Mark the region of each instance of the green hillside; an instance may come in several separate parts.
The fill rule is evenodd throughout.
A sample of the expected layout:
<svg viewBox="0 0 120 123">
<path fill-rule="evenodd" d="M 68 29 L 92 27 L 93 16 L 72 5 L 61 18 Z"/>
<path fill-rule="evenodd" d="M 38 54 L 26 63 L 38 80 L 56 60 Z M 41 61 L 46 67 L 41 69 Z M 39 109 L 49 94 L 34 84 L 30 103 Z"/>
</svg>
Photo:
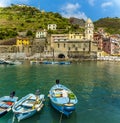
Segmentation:
<svg viewBox="0 0 120 123">
<path fill-rule="evenodd" d="M 7 37 L 13 37 L 18 34 L 16 33 L 19 32 L 27 30 L 31 30 L 33 33 L 38 29 L 47 29 L 47 25 L 50 24 L 57 24 L 57 28 L 60 29 L 65 29 L 70 26 L 69 20 L 63 17 L 58 13 L 48 12 L 44 12 L 37 9 L 33 7 L 28 6 L 24 6 L 12 5 L 10 7 L 2 8 L 0 8 L 0 39 Z"/>
<path fill-rule="evenodd" d="M 99 21 L 94 22 L 94 25 L 96 29 L 100 27 L 104 28 L 106 32 L 110 33 L 111 34 L 120 34 L 120 18 L 116 18 L 118 17 L 114 18 L 104 18 L 97 20 Z"/>
</svg>

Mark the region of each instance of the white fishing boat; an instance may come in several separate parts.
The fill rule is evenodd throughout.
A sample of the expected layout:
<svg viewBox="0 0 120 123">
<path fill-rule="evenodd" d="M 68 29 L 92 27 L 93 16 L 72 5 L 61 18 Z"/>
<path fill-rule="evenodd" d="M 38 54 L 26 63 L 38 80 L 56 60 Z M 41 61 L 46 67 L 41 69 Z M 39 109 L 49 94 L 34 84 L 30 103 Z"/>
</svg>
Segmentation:
<svg viewBox="0 0 120 123">
<path fill-rule="evenodd" d="M 0 64 L 4 64 L 5 62 L 5 60 L 4 59 L 0 59 Z"/>
<path fill-rule="evenodd" d="M 12 111 L 13 111 L 15 115 L 18 120 L 18 122 L 22 120 L 30 117 L 33 116 L 33 115 L 41 110 L 44 104 L 43 103 L 45 99 L 44 100 L 44 95 L 42 94 L 37 95 L 35 94 L 29 93 L 31 94 L 29 94 L 22 98 L 13 106 Z"/>
<path fill-rule="evenodd" d="M 13 60 L 5 60 L 4 64 L 13 65 L 19 65 L 23 63 L 17 60 L 11 61 Z"/>
</svg>

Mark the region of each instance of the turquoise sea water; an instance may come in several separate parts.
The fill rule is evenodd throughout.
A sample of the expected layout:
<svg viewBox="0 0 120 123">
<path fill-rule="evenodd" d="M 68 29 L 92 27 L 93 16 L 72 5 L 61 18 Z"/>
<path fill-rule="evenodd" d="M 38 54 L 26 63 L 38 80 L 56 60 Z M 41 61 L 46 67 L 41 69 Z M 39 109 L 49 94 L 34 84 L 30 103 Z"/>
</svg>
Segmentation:
<svg viewBox="0 0 120 123">
<path fill-rule="evenodd" d="M 19 99 L 29 93 L 33 93 L 37 90 L 35 89 L 40 89 L 40 92 L 46 95 L 45 99 L 46 99 L 44 108 L 38 113 L 32 117 L 22 121 L 19 123 L 60 123 L 60 120 L 61 114 L 57 111 L 51 107 L 48 97 L 47 97 L 49 89 L 55 84 L 55 80 L 60 79 L 61 84 L 63 84 L 69 88 L 75 93 L 78 98 L 78 104 L 77 102 L 75 113 L 74 111 L 70 117 L 68 117 L 62 116 L 62 118 L 61 123 L 119 123 L 120 121 L 120 74 L 119 76 L 120 70 L 120 63 L 114 62 L 83 62 L 79 64 L 63 65 L 33 65 L 25 64 L 17 66 L 8 66 L 0 65 L 0 96 L 9 95 L 10 92 L 14 90 L 19 98 Z M 0 123 L 13 123 L 13 115 L 12 111 L 1 118 L 0 119 Z M 16 119 L 15 118 L 14 123 L 18 123 Z"/>
</svg>

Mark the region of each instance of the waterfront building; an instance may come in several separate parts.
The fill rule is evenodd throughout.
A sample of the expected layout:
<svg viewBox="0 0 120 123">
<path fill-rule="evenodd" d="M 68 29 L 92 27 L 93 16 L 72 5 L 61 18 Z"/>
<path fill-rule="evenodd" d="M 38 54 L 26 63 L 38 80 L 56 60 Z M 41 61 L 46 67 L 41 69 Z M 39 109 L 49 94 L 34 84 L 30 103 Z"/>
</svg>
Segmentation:
<svg viewBox="0 0 120 123">
<path fill-rule="evenodd" d="M 31 42 L 29 38 L 24 38 L 26 37 L 22 38 L 24 37 L 17 37 L 16 40 L 16 52 L 19 53 L 26 53 L 27 54 L 31 53 Z"/>
<path fill-rule="evenodd" d="M 120 55 L 120 38 L 117 37 L 119 36 L 112 35 L 108 38 L 103 38 L 103 51 L 109 54 L 110 55 L 114 55 L 112 56 L 117 55 L 115 56 Z"/>
<path fill-rule="evenodd" d="M 68 39 L 68 34 L 53 34 L 51 35 L 50 44 L 51 50 L 51 54 L 53 54 L 53 57 L 60 58 L 58 57 L 63 57 L 63 58 L 67 57 L 67 53 L 66 53 L 68 49 L 66 43 L 67 45 Z"/>
<path fill-rule="evenodd" d="M 91 20 L 89 19 L 88 19 L 85 24 L 85 35 L 84 33 L 76 32 L 71 32 L 68 34 L 52 34 L 51 37 L 50 44 L 51 50 L 51 54 L 53 54 L 53 57 L 56 58 L 79 58 L 84 57 L 89 58 L 92 56 L 90 55 L 96 56 L 97 53 L 97 49 L 96 42 L 94 42 L 93 37 L 94 26 Z"/>
<path fill-rule="evenodd" d="M 36 31 L 36 34 L 32 44 L 32 51 L 33 55 L 35 53 L 42 53 L 44 50 L 44 48 L 47 42 L 47 30 L 43 29 L 45 30 L 40 30 Z"/>
</svg>

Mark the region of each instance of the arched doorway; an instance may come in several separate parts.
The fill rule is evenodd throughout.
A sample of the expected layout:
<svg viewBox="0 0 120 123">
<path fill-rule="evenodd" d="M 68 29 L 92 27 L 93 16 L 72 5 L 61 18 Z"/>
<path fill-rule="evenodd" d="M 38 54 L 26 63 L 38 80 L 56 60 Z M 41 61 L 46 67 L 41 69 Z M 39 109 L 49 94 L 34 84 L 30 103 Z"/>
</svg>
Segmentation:
<svg viewBox="0 0 120 123">
<path fill-rule="evenodd" d="M 59 53 L 58 58 L 65 58 L 65 55 L 64 54 L 60 54 Z"/>
</svg>

